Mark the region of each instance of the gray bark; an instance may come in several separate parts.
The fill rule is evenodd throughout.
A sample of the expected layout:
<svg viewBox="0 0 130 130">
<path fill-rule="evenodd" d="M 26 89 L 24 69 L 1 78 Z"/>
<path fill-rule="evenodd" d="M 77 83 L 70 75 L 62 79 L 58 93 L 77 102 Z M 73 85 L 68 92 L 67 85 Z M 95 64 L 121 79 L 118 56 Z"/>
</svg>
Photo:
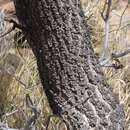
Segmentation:
<svg viewBox="0 0 130 130">
<path fill-rule="evenodd" d="M 24 28 L 23 32 L 24 32 L 29 43 L 36 57 L 40 77 L 47 97 L 54 114 L 55 114 L 63 118 L 63 119 L 69 126 L 71 130 L 123 130 L 123 112 L 121 107 L 118 101 L 112 93 L 112 90 L 106 81 L 103 74 L 97 59 L 94 54 L 91 44 L 91 40 L 89 35 L 89 31 L 84 19 L 84 15 L 81 8 L 80 1 L 78 0 L 14 0 L 16 9 L 16 13 L 20 22 Z"/>
</svg>

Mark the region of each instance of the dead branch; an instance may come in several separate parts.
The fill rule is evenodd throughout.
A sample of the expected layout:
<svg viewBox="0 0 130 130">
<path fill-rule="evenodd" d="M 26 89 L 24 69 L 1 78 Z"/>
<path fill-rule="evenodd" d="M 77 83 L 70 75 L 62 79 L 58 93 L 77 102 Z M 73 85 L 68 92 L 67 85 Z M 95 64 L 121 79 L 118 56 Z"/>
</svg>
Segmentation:
<svg viewBox="0 0 130 130">
<path fill-rule="evenodd" d="M 25 127 L 24 130 L 30 130 L 35 129 L 35 124 L 38 117 L 40 113 L 38 112 L 36 107 L 32 100 L 31 101 L 31 96 L 30 98 L 29 94 L 26 94 L 26 105 L 32 110 L 33 114 L 27 122 Z"/>
<path fill-rule="evenodd" d="M 15 29 L 14 26 L 12 27 L 6 32 L 0 36 L 1 39 L 3 37 L 10 33 Z"/>
<path fill-rule="evenodd" d="M 101 61 L 103 60 L 108 49 L 109 41 L 109 32 L 110 28 L 109 25 L 110 27 L 109 22 L 110 12 L 112 1 L 110 0 L 106 0 L 103 7 L 103 11 L 101 12 L 101 16 L 105 23 L 105 29 L 104 30 L 105 34 L 105 38 L 103 39 L 105 39 L 103 45 L 103 50 L 102 54 L 100 58 L 100 62 Z M 105 11 L 105 9 L 106 10 L 106 14 Z M 105 13 L 105 16 L 104 14 Z"/>
<path fill-rule="evenodd" d="M 6 32 L 0 36 L 0 38 L 5 36 L 13 31 L 17 28 L 21 30 L 25 29 L 24 28 L 22 25 L 18 24 L 15 20 L 6 18 L 3 19 L 8 22 L 13 24 L 13 26 Z"/>
<path fill-rule="evenodd" d="M 24 29 L 24 27 L 18 23 L 13 19 L 4 18 L 4 20 L 8 22 L 13 24 L 14 27 L 19 29 L 22 30 Z"/>
<path fill-rule="evenodd" d="M 18 112 L 19 112 L 18 108 L 17 110 L 15 110 L 9 113 L 6 113 L 5 116 L 8 117 Z"/>
<path fill-rule="evenodd" d="M 124 30 L 123 29 L 128 27 L 129 26 L 130 26 L 129 22 L 128 24 L 124 25 L 125 26 L 120 27 L 120 30 Z M 111 33 L 117 31 L 117 29 L 114 29 L 110 31 L 108 32 Z M 105 35 L 101 35 L 103 36 L 101 38 L 105 37 Z"/>
<path fill-rule="evenodd" d="M 121 63 L 119 59 L 114 59 L 115 63 L 109 64 L 111 65 L 105 65 L 101 67 L 105 67 L 114 68 L 116 70 L 121 69 L 125 66 L 122 64 Z"/>
<path fill-rule="evenodd" d="M 110 0 L 106 0 L 104 4 L 103 9 L 101 13 L 101 16 L 104 21 L 107 21 L 109 18 L 110 12 L 112 1 Z M 106 9 L 106 13 L 104 17 L 104 15 Z M 106 7 L 107 5 L 107 9 Z"/>
<path fill-rule="evenodd" d="M 115 52 L 117 53 L 113 52 L 111 55 L 111 56 L 103 61 L 100 62 L 100 65 L 103 67 L 109 67 L 118 68 L 122 68 L 123 66 L 123 65 L 119 63 L 120 61 L 117 59 L 120 58 L 129 54 L 130 52 L 130 48 L 128 48 L 128 49 L 122 52 Z M 110 64 L 111 59 L 112 60 L 114 60 L 118 62 L 118 64 L 119 65 L 115 64 L 117 65 L 113 64 Z M 111 65 L 108 65 L 109 64 Z"/>
<path fill-rule="evenodd" d="M 117 29 L 115 30 L 118 32 L 121 26 L 123 17 L 126 11 L 129 6 L 130 2 L 130 0 L 128 0 L 128 2 L 126 6 L 121 15 L 119 25 Z"/>
<path fill-rule="evenodd" d="M 105 21 L 104 14 L 107 3 L 107 1 L 105 1 L 102 12 L 101 11 L 101 16 L 104 21 Z"/>
<path fill-rule="evenodd" d="M 113 53 L 111 54 L 112 58 L 117 58 L 115 59 L 128 55 L 130 52 L 130 48 L 129 48 L 123 52 Z"/>
</svg>

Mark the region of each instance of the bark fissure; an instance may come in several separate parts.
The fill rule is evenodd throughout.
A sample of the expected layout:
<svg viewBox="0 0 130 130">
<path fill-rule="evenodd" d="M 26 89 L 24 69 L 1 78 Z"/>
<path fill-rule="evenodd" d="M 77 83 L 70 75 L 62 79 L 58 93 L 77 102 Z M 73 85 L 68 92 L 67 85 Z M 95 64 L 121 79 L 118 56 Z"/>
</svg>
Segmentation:
<svg viewBox="0 0 130 130">
<path fill-rule="evenodd" d="M 54 114 L 61 116 L 64 120 L 70 124 L 72 130 L 123 130 L 123 122 L 122 118 L 123 116 L 123 112 L 118 102 L 113 95 L 110 87 L 106 82 L 99 65 L 97 59 L 94 54 L 91 44 L 91 40 L 89 35 L 88 27 L 86 26 L 84 17 L 79 0 L 24 0 L 20 1 L 18 0 L 14 0 L 16 7 L 16 12 L 20 22 L 27 28 L 24 32 L 37 60 L 38 68 L 40 77 L 46 94 L 49 102 Z"/>
</svg>

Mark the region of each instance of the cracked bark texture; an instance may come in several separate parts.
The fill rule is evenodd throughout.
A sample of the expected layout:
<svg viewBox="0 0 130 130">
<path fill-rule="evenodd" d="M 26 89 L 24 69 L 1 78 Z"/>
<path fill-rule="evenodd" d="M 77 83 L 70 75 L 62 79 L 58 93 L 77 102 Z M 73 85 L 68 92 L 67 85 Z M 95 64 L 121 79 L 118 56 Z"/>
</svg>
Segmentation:
<svg viewBox="0 0 130 130">
<path fill-rule="evenodd" d="M 24 27 L 24 32 L 37 60 L 37 63 L 40 77 L 47 97 L 54 114 L 55 114 L 61 117 L 69 124 L 70 130 L 124 130 L 123 123 L 123 118 L 124 114 L 120 105 L 118 101 L 112 93 L 112 90 L 105 80 L 97 59 L 94 54 L 91 44 L 91 40 L 89 35 L 89 31 L 85 21 L 84 15 L 82 11 L 80 1 L 78 0 L 14 0 L 15 5 L 16 9 L 16 13 L 20 22 Z"/>
</svg>

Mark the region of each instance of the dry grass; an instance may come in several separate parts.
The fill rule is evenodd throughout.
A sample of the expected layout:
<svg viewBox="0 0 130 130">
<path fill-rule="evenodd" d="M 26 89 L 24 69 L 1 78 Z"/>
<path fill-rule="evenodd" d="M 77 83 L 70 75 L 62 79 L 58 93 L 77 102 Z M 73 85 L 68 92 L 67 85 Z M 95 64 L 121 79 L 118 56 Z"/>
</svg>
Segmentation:
<svg viewBox="0 0 130 130">
<path fill-rule="evenodd" d="M 31 114 L 31 110 L 27 106 L 25 100 L 27 94 L 31 95 L 31 98 L 35 103 L 40 113 L 37 123 L 38 130 L 42 129 L 44 130 L 47 122 L 47 117 L 50 115 L 51 111 L 47 102 L 47 100 L 40 82 L 37 70 L 36 61 L 30 49 L 24 48 L 20 49 L 15 49 L 8 47 L 7 50 L 0 52 L 0 56 L 5 56 L 4 61 L 3 58 L 1 63 L 0 61 L 0 67 L 2 71 L 0 74 L 0 113 L 4 113 L 0 117 L 4 121 L 8 123 L 10 127 L 15 127 L 20 128 L 24 126 L 26 122 L 26 118 L 28 118 Z M 126 118 L 126 124 L 129 129 L 130 130 L 130 85 L 130 55 L 120 58 L 120 62 L 124 65 L 123 69 L 116 70 L 113 68 L 103 68 L 104 72 L 109 83 L 113 88 L 113 90 L 119 98 L 120 102 L 124 107 Z M 121 14 L 124 10 L 121 8 L 117 8 L 116 1 L 114 1 L 113 6 L 113 10 L 112 15 L 110 21 L 110 28 L 112 31 L 109 35 L 110 44 L 108 49 L 110 53 L 114 51 L 121 51 L 127 49 L 130 45 L 129 41 L 130 33 L 129 27 L 128 16 L 129 11 L 127 10 L 125 14 L 123 19 L 126 20 L 119 29 L 118 31 L 113 31 L 119 27 L 119 22 Z M 97 0 L 93 1 L 89 0 L 85 0 L 83 6 L 86 16 L 90 16 L 88 23 L 90 25 L 93 44 L 95 52 L 99 54 L 99 57 L 102 52 L 102 45 L 104 38 L 104 22 L 101 17 L 100 13 L 103 7 L 104 0 Z M 55 118 L 52 120 L 52 124 L 56 123 L 57 125 L 49 125 L 50 130 L 55 126 L 56 128 L 60 123 L 59 119 Z M 8 37 L 6 38 L 4 43 L 9 43 Z M 14 113 L 9 115 L 8 114 L 14 112 Z"/>
<path fill-rule="evenodd" d="M 115 1 L 114 1 L 112 6 L 113 8 L 112 13 L 111 11 L 110 24 L 109 42 L 109 46 L 108 50 L 110 55 L 113 52 L 120 52 L 126 50 L 130 47 L 130 27 L 129 29 L 130 21 L 129 23 L 130 17 L 129 13 L 130 11 L 130 7 L 128 7 L 124 14 L 122 18 L 122 24 L 120 25 L 121 16 L 125 8 L 127 3 L 122 3 L 120 4 Z M 120 105 L 121 103 L 124 107 L 126 120 L 126 127 L 130 130 L 130 54 L 126 56 L 119 59 L 121 63 L 124 67 L 123 69 L 115 70 L 117 69 L 107 67 L 103 68 L 104 72 L 109 84 L 113 87 L 113 90 L 114 92 L 118 97 L 120 101 Z M 101 12 L 103 5 L 102 5 L 104 1 L 100 1 L 95 7 L 92 11 L 93 15 L 94 16 L 90 18 L 89 22 L 92 29 L 92 38 L 95 51 L 95 53 L 99 53 L 99 57 L 102 52 L 102 46 L 104 38 L 104 22 L 101 18 L 100 12 Z M 89 4 L 92 2 L 88 1 Z M 93 1 L 92 3 L 91 7 L 93 5 Z M 118 3 L 118 7 L 117 5 Z"/>
</svg>

